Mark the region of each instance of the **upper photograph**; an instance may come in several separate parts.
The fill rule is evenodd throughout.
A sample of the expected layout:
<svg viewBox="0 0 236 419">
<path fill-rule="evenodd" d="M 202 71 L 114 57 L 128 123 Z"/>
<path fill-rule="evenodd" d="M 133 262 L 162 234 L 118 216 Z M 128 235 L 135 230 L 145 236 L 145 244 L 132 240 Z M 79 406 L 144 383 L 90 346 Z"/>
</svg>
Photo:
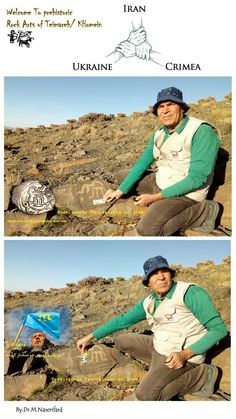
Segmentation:
<svg viewBox="0 0 236 419">
<path fill-rule="evenodd" d="M 4 82 L 5 130 L 4 140 L 5 160 L 5 186 L 4 190 L 5 236 L 183 236 L 207 236 L 216 237 L 231 236 L 231 99 L 231 77 L 6 77 Z"/>
</svg>

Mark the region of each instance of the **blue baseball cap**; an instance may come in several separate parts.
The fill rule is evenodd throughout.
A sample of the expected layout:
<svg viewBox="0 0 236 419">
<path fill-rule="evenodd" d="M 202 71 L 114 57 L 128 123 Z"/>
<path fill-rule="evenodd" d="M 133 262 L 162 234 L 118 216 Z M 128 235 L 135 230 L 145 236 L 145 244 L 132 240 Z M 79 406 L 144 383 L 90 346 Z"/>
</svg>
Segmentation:
<svg viewBox="0 0 236 419">
<path fill-rule="evenodd" d="M 153 107 L 153 114 L 157 115 L 157 111 L 158 105 L 162 102 L 168 101 L 176 103 L 181 105 L 185 112 L 187 112 L 189 110 L 189 106 L 183 101 L 183 96 L 182 91 L 174 87 L 170 87 L 160 91 L 157 96 L 157 101 Z"/>
<path fill-rule="evenodd" d="M 168 263 L 166 259 L 164 257 L 160 256 L 155 256 L 157 257 L 150 258 L 144 263 L 143 267 L 145 275 L 145 276 L 142 282 L 146 286 L 148 286 L 149 281 L 149 277 L 151 273 L 158 269 L 165 268 L 169 270 L 171 274 L 172 278 L 173 278 L 176 272 L 176 271 L 170 268 Z"/>
</svg>

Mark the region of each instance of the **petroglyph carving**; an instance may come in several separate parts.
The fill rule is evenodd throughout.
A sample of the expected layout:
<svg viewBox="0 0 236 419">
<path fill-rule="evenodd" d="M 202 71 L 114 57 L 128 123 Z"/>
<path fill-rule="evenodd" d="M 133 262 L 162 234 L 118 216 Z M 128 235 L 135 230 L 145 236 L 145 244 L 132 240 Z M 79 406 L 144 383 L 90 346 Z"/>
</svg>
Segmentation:
<svg viewBox="0 0 236 419">
<path fill-rule="evenodd" d="M 101 348 L 100 350 L 93 350 L 89 352 L 88 351 L 88 355 L 87 362 L 90 363 L 95 363 L 103 361 L 107 361 L 108 358 L 107 358 L 105 353 L 104 353 Z"/>
<path fill-rule="evenodd" d="M 103 197 L 106 191 L 105 187 L 98 181 L 94 181 L 90 183 L 83 185 L 80 191 L 77 192 L 77 195 L 81 196 L 79 198 L 81 202 L 81 203 L 89 199 L 98 199 Z"/>
</svg>

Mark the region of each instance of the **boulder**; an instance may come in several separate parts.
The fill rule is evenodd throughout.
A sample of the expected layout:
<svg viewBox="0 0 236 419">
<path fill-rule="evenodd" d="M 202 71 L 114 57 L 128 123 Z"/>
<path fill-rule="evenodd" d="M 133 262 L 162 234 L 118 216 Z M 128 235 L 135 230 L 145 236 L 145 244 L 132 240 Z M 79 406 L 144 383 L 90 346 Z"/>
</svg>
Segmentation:
<svg viewBox="0 0 236 419">
<path fill-rule="evenodd" d="M 94 379 L 98 379 L 105 376 L 118 362 L 114 355 L 118 356 L 117 351 L 102 344 L 92 346 L 88 351 L 88 355 L 87 362 L 83 362 L 80 354 L 78 350 L 74 349 L 70 351 L 70 365 L 68 369 L 69 374 L 73 377 L 93 377 Z"/>
<path fill-rule="evenodd" d="M 217 352 L 212 360 L 212 364 L 220 368 L 221 372 L 222 372 L 222 376 L 220 380 L 219 386 L 220 390 L 221 390 L 229 394 L 231 394 L 231 348 L 228 348 L 218 354 Z"/>
<path fill-rule="evenodd" d="M 34 374 L 30 375 L 26 375 L 14 376 L 5 376 L 5 392 L 4 399 L 8 401 L 15 399 L 15 398 L 20 397 L 27 399 L 34 393 L 32 392 L 43 390 L 46 384 L 47 378 L 46 374 Z"/>
<path fill-rule="evenodd" d="M 16 235 L 19 233 L 25 234 L 27 235 L 31 233 L 33 229 L 44 223 L 46 219 L 47 214 L 30 215 L 22 213 L 22 212 L 17 211 L 15 212 L 6 212 L 5 215 L 5 236 L 11 236 Z"/>
<path fill-rule="evenodd" d="M 104 377 L 115 365 L 126 360 L 126 357 L 117 350 L 109 347 L 103 344 L 99 344 L 91 347 L 88 351 L 88 357 L 86 362 L 83 362 L 80 352 L 76 349 L 72 349 L 66 348 L 63 350 L 50 355 L 45 355 L 45 358 L 50 368 L 58 372 L 66 371 L 71 377 L 76 378 L 82 381 L 86 381 L 86 377 L 92 377 L 99 380 L 100 377 Z"/>
<path fill-rule="evenodd" d="M 134 202 L 132 198 L 127 198 L 129 199 L 121 199 L 116 202 L 107 212 L 106 215 L 110 217 L 115 220 L 118 219 L 125 221 L 126 223 L 132 220 L 132 222 L 136 221 L 140 219 L 147 209 L 147 207 L 139 206 L 138 207 L 134 205 Z"/>
<path fill-rule="evenodd" d="M 72 214 L 81 218 L 87 217 L 86 218 L 95 216 L 96 217 L 100 216 L 108 206 L 108 204 L 100 205 L 94 205 L 94 200 L 102 199 L 105 193 L 109 189 L 109 185 L 107 182 L 98 180 L 92 180 L 94 181 L 80 182 L 74 185 L 68 185 L 60 186 L 54 189 L 54 194 L 57 208 L 63 208 L 72 211 Z"/>
<path fill-rule="evenodd" d="M 106 380 L 119 383 L 124 382 L 135 382 L 135 383 L 139 382 L 144 378 L 147 373 L 147 372 L 142 366 L 142 364 L 138 365 L 136 361 L 132 361 L 127 363 L 127 364 L 123 366 L 119 366 L 119 365 L 114 368 L 106 375 Z"/>
</svg>

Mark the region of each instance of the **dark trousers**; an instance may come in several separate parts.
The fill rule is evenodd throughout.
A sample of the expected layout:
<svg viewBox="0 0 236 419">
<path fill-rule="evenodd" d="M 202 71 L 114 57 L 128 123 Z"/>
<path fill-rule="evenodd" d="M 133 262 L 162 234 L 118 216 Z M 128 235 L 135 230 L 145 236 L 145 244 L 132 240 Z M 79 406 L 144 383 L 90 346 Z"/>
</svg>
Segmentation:
<svg viewBox="0 0 236 419">
<path fill-rule="evenodd" d="M 136 228 L 139 235 L 144 236 L 170 236 L 179 231 L 184 231 L 188 228 L 199 227 L 207 217 L 208 211 L 207 201 L 198 202 L 185 196 L 178 197 L 169 198 L 156 202 L 152 203 L 139 221 Z M 151 173 L 145 175 L 137 184 L 135 188 L 132 192 L 135 194 L 150 194 L 157 193 L 161 191 L 156 184 L 156 178 L 155 173 Z M 118 173 L 117 178 L 119 185 L 129 172 L 129 170 L 123 170 Z"/>
<path fill-rule="evenodd" d="M 176 396 L 182 395 L 198 391 L 203 385 L 207 377 L 207 369 L 205 364 L 200 364 L 200 365 L 187 362 L 185 366 L 179 369 L 175 369 L 169 368 L 164 364 L 166 357 L 157 353 L 153 346 L 153 337 L 139 334 L 132 333 L 134 334 L 121 334 L 116 339 L 116 347 L 118 350 L 129 354 L 135 358 L 150 364 L 150 367 L 148 373 L 135 390 L 135 396 L 140 401 L 153 401 L 157 400 L 166 401 Z"/>
</svg>

